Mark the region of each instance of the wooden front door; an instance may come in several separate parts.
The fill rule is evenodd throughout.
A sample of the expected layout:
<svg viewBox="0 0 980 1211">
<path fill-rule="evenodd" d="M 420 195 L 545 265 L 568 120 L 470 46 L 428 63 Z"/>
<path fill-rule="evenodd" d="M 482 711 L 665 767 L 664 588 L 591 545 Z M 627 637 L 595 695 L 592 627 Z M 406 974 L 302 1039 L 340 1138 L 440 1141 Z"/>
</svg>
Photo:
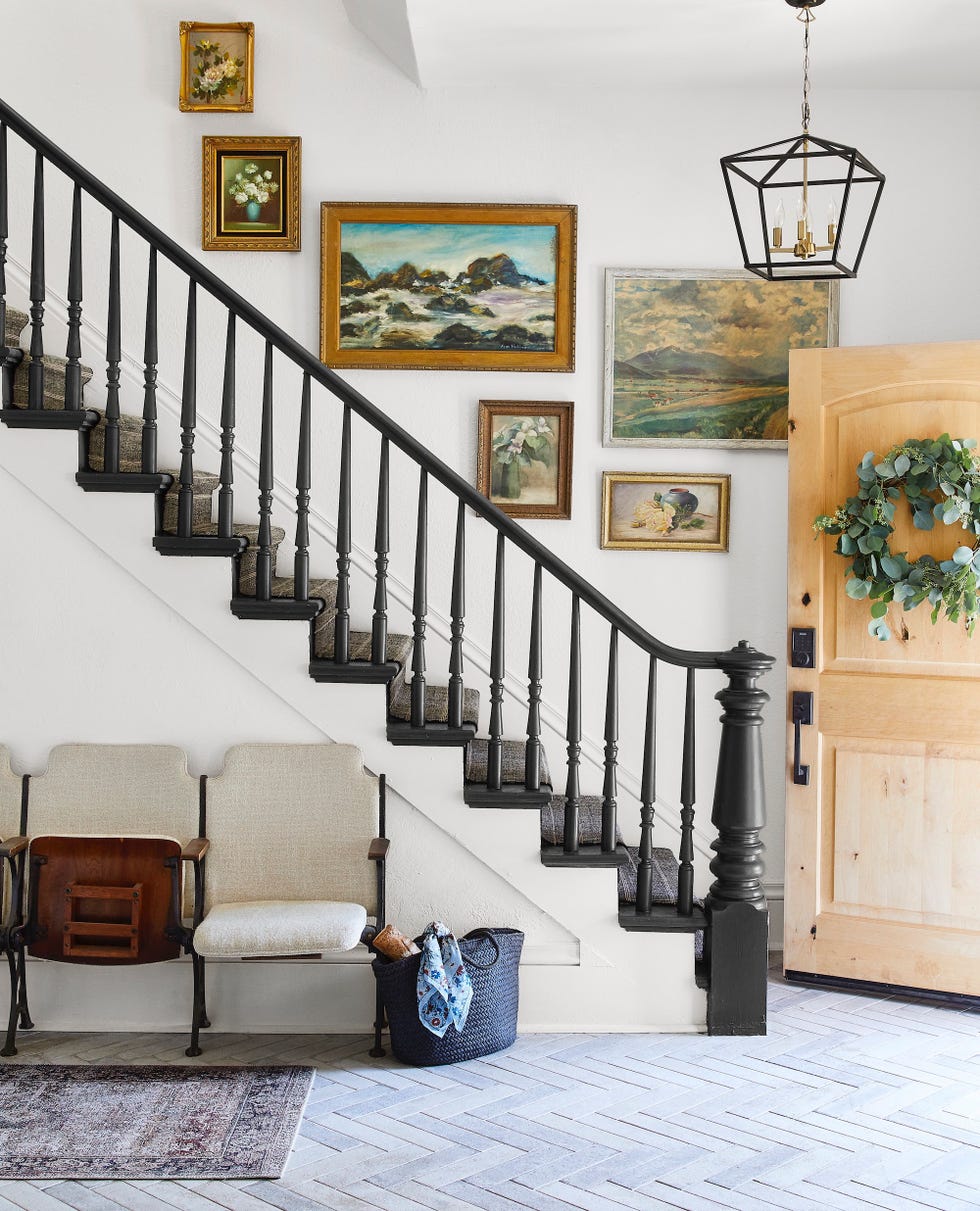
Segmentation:
<svg viewBox="0 0 980 1211">
<path fill-rule="evenodd" d="M 980 438 L 980 342 L 799 351 L 790 355 L 789 627 L 814 627 L 817 651 L 812 667 L 788 669 L 787 720 L 794 690 L 813 692 L 813 725 L 801 728 L 802 762 L 811 766 L 808 786 L 793 781 L 793 725 L 789 724 L 784 964 L 792 972 L 980 996 L 980 628 L 971 640 L 961 626 L 942 619 L 933 627 L 927 602 L 907 612 L 892 604 L 888 621 L 895 637 L 884 642 L 868 634 L 869 602 L 848 599 L 843 578 L 850 561 L 834 553 L 834 539 L 813 534 L 812 521 L 857 493 L 856 468 L 869 449 L 881 457 L 907 438 Z M 904 497 L 898 504 L 891 550 L 945 559 L 974 536 L 938 522 L 931 533 L 914 529 Z"/>
</svg>

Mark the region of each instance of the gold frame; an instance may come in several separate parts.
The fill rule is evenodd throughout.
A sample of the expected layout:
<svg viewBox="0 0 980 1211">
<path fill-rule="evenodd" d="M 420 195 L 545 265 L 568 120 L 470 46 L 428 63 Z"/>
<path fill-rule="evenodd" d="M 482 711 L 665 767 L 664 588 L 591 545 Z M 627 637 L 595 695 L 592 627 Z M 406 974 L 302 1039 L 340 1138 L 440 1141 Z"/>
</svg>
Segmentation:
<svg viewBox="0 0 980 1211">
<path fill-rule="evenodd" d="M 301 246 L 301 137 L 202 136 L 202 249 L 212 251 L 299 251 Z M 224 186 L 220 170 L 220 159 L 225 154 L 234 153 L 240 158 L 267 156 L 270 152 L 282 154 L 284 168 L 281 189 L 281 210 L 285 227 L 284 233 L 221 233 L 221 213 L 217 190 Z"/>
<path fill-rule="evenodd" d="M 480 400 L 479 408 L 477 489 L 490 500 L 490 489 L 493 429 L 494 418 L 498 415 L 559 417 L 561 422 L 557 447 L 557 501 L 555 505 L 506 503 L 494 499 L 494 504 L 510 517 L 521 518 L 554 519 L 570 520 L 571 515 L 571 501 L 574 406 L 571 402 L 513 400 Z"/>
<path fill-rule="evenodd" d="M 327 202 L 321 203 L 321 268 L 320 359 L 333 368 L 568 371 L 574 370 L 576 206 L 568 205 L 466 204 Z M 340 348 L 340 284 L 341 224 L 345 221 L 406 223 L 454 223 L 534 225 L 557 227 L 555 298 L 555 338 L 553 350 L 347 349 Z"/>
<path fill-rule="evenodd" d="M 601 549 L 624 550 L 687 550 L 727 552 L 729 547 L 730 500 L 730 474 L 691 474 L 668 472 L 660 473 L 604 471 L 602 482 L 601 532 L 600 543 Z M 613 487 L 618 483 L 645 482 L 654 485 L 672 487 L 679 483 L 688 484 L 713 484 L 719 487 L 719 537 L 717 542 L 674 539 L 613 540 L 610 536 Z"/>
<path fill-rule="evenodd" d="M 181 21 L 179 25 L 181 56 L 179 106 L 180 112 L 254 112 L 254 24 L 250 22 L 217 23 L 205 22 Z M 190 100 L 190 95 L 189 34 L 197 31 L 206 31 L 244 33 L 246 40 L 244 75 L 245 85 L 243 101 L 237 103 L 198 103 Z"/>
</svg>

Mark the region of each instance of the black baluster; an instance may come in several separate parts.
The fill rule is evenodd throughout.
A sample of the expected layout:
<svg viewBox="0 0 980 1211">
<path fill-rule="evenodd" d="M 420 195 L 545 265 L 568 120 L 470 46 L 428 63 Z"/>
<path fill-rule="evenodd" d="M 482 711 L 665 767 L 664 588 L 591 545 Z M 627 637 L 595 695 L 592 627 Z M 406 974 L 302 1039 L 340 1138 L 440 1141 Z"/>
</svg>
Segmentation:
<svg viewBox="0 0 980 1211">
<path fill-rule="evenodd" d="M 695 792 L 695 670 L 691 667 L 687 673 L 681 788 L 681 831 L 679 855 L 678 897 L 677 910 L 680 915 L 690 916 L 693 911 L 694 854 L 693 831 Z"/>
<path fill-rule="evenodd" d="M 636 913 L 649 915 L 652 900 L 653 838 L 656 791 L 656 721 L 657 665 L 656 657 L 651 654 L 649 667 L 641 789 L 641 825 L 636 898 Z"/>
<path fill-rule="evenodd" d="M 379 665 L 387 662 L 387 571 L 389 544 L 389 442 L 387 436 L 382 436 L 380 454 L 375 543 L 375 585 L 374 608 L 372 623 L 372 664 Z"/>
<path fill-rule="evenodd" d="M 336 663 L 345 664 L 349 663 L 350 631 L 350 596 L 351 506 L 351 408 L 345 403 L 343 419 L 336 546 L 337 554 L 337 583 L 335 608 L 334 659 Z"/>
<path fill-rule="evenodd" d="M 28 371 L 28 408 L 42 410 L 44 402 L 44 354 L 42 330 L 44 321 L 45 283 L 44 191 L 43 174 L 43 156 L 37 151 L 35 158 L 31 268 L 30 278 L 31 322 L 30 364 Z"/>
<path fill-rule="evenodd" d="M 120 277 L 119 219 L 113 214 L 111 225 L 106 356 L 107 362 L 107 397 L 105 413 L 104 446 L 104 472 L 112 474 L 118 473 L 120 450 L 119 418 L 120 414 L 119 395 L 121 348 Z"/>
<path fill-rule="evenodd" d="M 528 676 L 529 687 L 525 753 L 525 790 L 536 792 L 540 790 L 541 778 L 540 712 L 542 681 L 542 567 L 536 562 L 533 576 L 532 603 L 529 643 Z"/>
<path fill-rule="evenodd" d="M 196 423 L 196 285 L 192 278 L 188 284 L 188 293 L 185 340 L 181 416 L 181 455 L 177 531 L 178 537 L 191 538 L 193 525 L 194 447 Z"/>
<path fill-rule="evenodd" d="M 7 128 L 5 124 L 0 123 L 0 373 L 2 380 L 0 387 L 0 406 L 5 409 L 11 406 L 11 369 L 7 363 L 9 348 L 6 343 L 6 271 L 8 223 L 7 154 Z"/>
<path fill-rule="evenodd" d="M 503 680 L 505 673 L 505 541 L 503 533 L 498 532 L 497 538 L 490 668 L 491 676 L 489 734 L 487 758 L 487 787 L 491 790 L 500 790 L 502 782 L 503 730 Z"/>
<path fill-rule="evenodd" d="M 65 410 L 78 410 L 81 406 L 81 346 L 80 339 L 82 284 L 82 218 L 80 185 L 75 184 L 73 194 L 67 295 L 68 303 L 68 327 L 66 355 L 64 403 Z"/>
<path fill-rule="evenodd" d="M 154 475 L 157 470 L 157 399 L 158 327 L 157 300 L 157 250 L 151 247 L 149 253 L 147 287 L 144 350 L 144 399 L 141 438 L 141 472 Z"/>
<path fill-rule="evenodd" d="M 601 847 L 603 852 L 614 852 L 616 845 L 618 724 L 618 631 L 613 626 L 610 632 L 605 720 L 604 779 L 601 815 Z"/>
<path fill-rule="evenodd" d="M 218 496 L 218 537 L 227 539 L 233 536 L 234 488 L 234 431 L 236 420 L 236 318 L 234 312 L 229 312 L 227 325 L 221 415 L 221 445 L 220 484 Z"/>
<path fill-rule="evenodd" d="M 449 671 L 447 720 L 449 728 L 461 728 L 463 720 L 463 647 L 465 600 L 465 510 L 462 500 L 458 504 L 451 598 L 451 642 Z"/>
<path fill-rule="evenodd" d="M 580 602 L 578 597 L 573 594 L 571 614 L 567 725 L 566 731 L 567 747 L 567 775 L 565 793 L 563 848 L 565 853 L 578 853 L 579 843 L 580 780 L 579 776 L 581 744 L 581 665 Z"/>
<path fill-rule="evenodd" d="M 259 512 L 258 549 L 256 564 L 256 600 L 267 601 L 271 599 L 272 573 L 272 536 L 271 529 L 272 499 L 274 483 L 273 472 L 273 345 L 267 341 L 265 349 L 261 425 L 259 480 Z"/>
<path fill-rule="evenodd" d="M 415 569 L 413 600 L 413 646 L 411 696 L 411 727 L 420 729 L 425 723 L 425 654 L 424 650 L 427 606 L 427 472 L 421 468 L 419 485 Z"/>
<path fill-rule="evenodd" d="M 297 515 L 295 541 L 294 572 L 294 599 L 306 601 L 309 595 L 309 509 L 311 474 L 311 441 L 310 437 L 311 417 L 311 379 L 308 371 L 303 374 L 296 482 L 297 493 L 296 497 Z"/>
</svg>

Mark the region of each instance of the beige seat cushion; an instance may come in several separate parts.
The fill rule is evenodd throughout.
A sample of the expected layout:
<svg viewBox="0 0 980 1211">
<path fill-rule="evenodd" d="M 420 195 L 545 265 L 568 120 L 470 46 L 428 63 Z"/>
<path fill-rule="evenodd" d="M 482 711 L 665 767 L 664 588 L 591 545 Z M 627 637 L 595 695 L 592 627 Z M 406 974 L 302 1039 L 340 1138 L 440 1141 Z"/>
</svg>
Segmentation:
<svg viewBox="0 0 980 1211">
<path fill-rule="evenodd" d="M 203 957 L 265 957 L 289 955 L 320 954 L 326 951 L 347 951 L 358 945 L 367 921 L 366 908 L 358 904 L 329 901 L 278 901 L 271 900 L 214 905 L 194 933 L 194 949 Z"/>
</svg>

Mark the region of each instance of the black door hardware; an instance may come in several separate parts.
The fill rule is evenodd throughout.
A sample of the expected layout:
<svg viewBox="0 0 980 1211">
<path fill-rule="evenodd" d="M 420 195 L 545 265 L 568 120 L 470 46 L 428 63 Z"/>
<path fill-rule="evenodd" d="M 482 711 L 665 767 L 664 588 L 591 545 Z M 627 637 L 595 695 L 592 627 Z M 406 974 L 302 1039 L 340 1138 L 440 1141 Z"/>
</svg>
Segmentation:
<svg viewBox="0 0 980 1211">
<path fill-rule="evenodd" d="M 792 696 L 792 719 L 794 726 L 794 757 L 793 780 L 795 784 L 805 786 L 809 785 L 810 775 L 810 766 L 801 764 L 801 727 L 811 725 L 813 721 L 813 692 L 793 691 Z"/>
<path fill-rule="evenodd" d="M 815 663 L 815 628 L 809 627 L 793 627 L 791 631 L 791 667 L 813 668 Z"/>
</svg>

